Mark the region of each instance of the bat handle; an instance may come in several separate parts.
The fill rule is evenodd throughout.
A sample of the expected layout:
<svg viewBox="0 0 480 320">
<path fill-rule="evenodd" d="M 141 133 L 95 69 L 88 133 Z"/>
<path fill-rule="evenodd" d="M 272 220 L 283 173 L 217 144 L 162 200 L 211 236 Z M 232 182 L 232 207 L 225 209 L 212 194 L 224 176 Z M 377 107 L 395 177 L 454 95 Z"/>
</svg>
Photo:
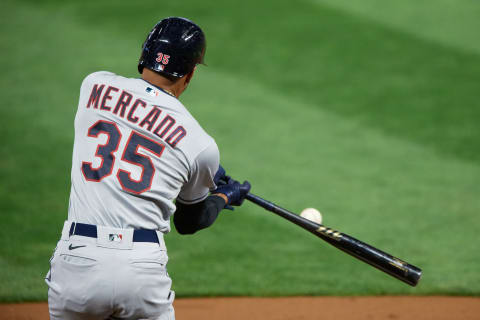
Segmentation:
<svg viewBox="0 0 480 320">
<path fill-rule="evenodd" d="M 268 201 L 258 196 L 251 193 L 248 193 L 245 198 L 250 201 L 260 206 L 269 211 L 273 211 L 277 206 L 271 202 Z"/>
</svg>

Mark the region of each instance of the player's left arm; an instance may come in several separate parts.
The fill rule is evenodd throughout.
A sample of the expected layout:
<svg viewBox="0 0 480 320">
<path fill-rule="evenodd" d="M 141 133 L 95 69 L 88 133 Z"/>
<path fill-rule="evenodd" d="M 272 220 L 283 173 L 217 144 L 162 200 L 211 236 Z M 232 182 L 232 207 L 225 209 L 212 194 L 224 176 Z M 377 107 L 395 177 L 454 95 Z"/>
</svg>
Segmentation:
<svg viewBox="0 0 480 320">
<path fill-rule="evenodd" d="M 183 187 L 177 198 L 176 205 L 176 209 L 173 220 L 179 234 L 191 234 L 197 231 L 208 227 L 212 225 L 222 209 L 229 205 L 240 205 L 242 200 L 248 192 L 250 186 L 247 182 L 242 185 L 232 179 L 227 183 L 229 179 L 224 170 L 219 164 L 219 152 L 216 144 L 213 141 L 209 146 L 198 155 L 192 165 L 189 180 Z"/>
<path fill-rule="evenodd" d="M 224 199 L 216 195 L 210 195 L 204 200 L 194 204 L 188 205 L 177 201 L 176 206 L 176 210 L 173 219 L 177 231 L 181 234 L 192 234 L 198 231 L 206 228 L 212 225 L 217 218 L 220 211 L 224 208 L 226 203 Z"/>
<path fill-rule="evenodd" d="M 177 229 L 180 234 L 192 234 L 213 224 L 221 210 L 231 205 L 240 206 L 251 188 L 250 184 L 247 180 L 242 184 L 227 176 L 223 168 L 220 166 L 214 178 L 214 183 L 219 186 L 203 201 L 190 205 L 184 204 L 178 201 L 176 204 L 177 208 L 174 217 L 174 223 Z"/>
<path fill-rule="evenodd" d="M 214 140 L 201 152 L 196 157 L 190 167 L 189 178 L 187 182 L 182 188 L 176 200 L 176 209 L 173 220 L 177 230 L 181 234 L 191 234 L 199 230 L 209 227 L 216 219 L 219 213 L 225 206 L 225 200 L 217 196 L 209 196 L 211 190 L 215 190 L 217 181 L 216 174 L 219 170 L 219 150 Z"/>
</svg>

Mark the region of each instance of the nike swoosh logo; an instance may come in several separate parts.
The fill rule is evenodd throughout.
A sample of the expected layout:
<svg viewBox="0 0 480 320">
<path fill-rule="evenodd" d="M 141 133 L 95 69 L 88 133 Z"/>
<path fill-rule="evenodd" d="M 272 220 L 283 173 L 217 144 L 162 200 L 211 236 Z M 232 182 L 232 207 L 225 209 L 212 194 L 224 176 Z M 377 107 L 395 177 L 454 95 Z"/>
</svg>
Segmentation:
<svg viewBox="0 0 480 320">
<path fill-rule="evenodd" d="M 83 247 L 86 247 L 86 245 L 73 246 L 71 243 L 68 248 L 70 250 L 72 250 Z"/>
</svg>

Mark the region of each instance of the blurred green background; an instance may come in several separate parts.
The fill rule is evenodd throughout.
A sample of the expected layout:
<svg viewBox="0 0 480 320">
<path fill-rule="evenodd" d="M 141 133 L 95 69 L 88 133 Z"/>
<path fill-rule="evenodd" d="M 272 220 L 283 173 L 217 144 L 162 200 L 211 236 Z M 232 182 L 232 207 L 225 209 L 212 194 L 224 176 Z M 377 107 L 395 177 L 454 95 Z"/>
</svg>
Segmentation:
<svg viewBox="0 0 480 320">
<path fill-rule="evenodd" d="M 166 238 L 170 258 L 169 269 L 178 296 L 256 295 L 263 296 L 306 295 L 434 294 L 480 295 L 480 254 L 478 237 L 480 200 L 480 41 L 480 2 L 468 0 L 383 1 L 379 0 L 243 1 L 54 1 L 2 1 L 0 13 L 0 95 L 0 301 L 45 300 L 47 288 L 43 280 L 67 211 L 74 119 L 81 80 L 92 71 L 105 70 L 137 78 L 136 65 L 145 36 L 159 19 L 173 15 L 188 17 L 198 23 L 206 32 L 208 45 L 206 59 L 209 67 L 199 67 L 193 82 L 181 100 L 220 145 L 222 163 L 236 179 L 250 179 L 253 192 L 295 212 L 314 206 L 324 213 L 324 224 L 342 231 L 423 268 L 424 276 L 418 287 L 412 288 L 354 259 L 295 226 L 251 204 L 222 215 L 212 227 L 193 236 L 181 236 L 173 230 Z"/>
</svg>

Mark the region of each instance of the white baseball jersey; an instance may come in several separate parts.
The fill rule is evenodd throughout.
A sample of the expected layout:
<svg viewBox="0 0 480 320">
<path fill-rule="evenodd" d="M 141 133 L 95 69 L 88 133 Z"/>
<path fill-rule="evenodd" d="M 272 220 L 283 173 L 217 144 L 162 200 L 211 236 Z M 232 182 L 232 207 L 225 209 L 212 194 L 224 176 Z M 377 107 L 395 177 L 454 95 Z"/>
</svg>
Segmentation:
<svg viewBox="0 0 480 320">
<path fill-rule="evenodd" d="M 215 141 L 209 136 L 181 103 L 173 96 L 141 79 L 123 77 L 104 71 L 91 74 L 85 78 L 81 86 L 79 103 L 75 121 L 75 136 L 71 177 L 72 183 L 69 206 L 68 220 L 77 222 L 121 228 L 135 228 L 154 229 L 166 233 L 171 230 L 169 219 L 175 210 L 173 199 L 189 205 L 204 200 L 215 186 L 213 178 L 219 166 L 219 152 Z"/>
</svg>

